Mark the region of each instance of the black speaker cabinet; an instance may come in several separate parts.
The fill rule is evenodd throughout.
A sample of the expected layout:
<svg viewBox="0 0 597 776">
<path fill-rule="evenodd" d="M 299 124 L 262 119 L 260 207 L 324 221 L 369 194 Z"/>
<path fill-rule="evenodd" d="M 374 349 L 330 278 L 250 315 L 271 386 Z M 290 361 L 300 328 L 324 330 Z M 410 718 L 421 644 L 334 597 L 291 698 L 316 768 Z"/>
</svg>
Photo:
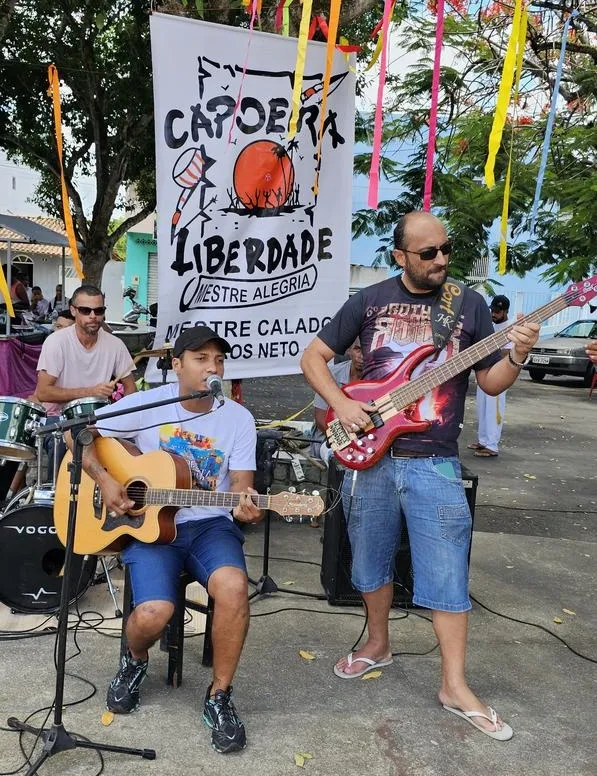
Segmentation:
<svg viewBox="0 0 597 776">
<path fill-rule="evenodd" d="M 332 456 L 329 467 L 326 512 L 324 526 L 321 574 L 321 582 L 329 603 L 333 605 L 360 605 L 361 597 L 352 585 L 351 578 L 352 555 L 344 518 L 341 500 L 331 509 L 342 481 L 343 471 Z M 403 520 L 403 528 L 395 563 L 393 606 L 412 606 L 412 569 L 409 540 L 405 522 Z M 462 480 L 472 517 L 474 523 L 474 518 L 478 477 L 462 464 Z"/>
</svg>

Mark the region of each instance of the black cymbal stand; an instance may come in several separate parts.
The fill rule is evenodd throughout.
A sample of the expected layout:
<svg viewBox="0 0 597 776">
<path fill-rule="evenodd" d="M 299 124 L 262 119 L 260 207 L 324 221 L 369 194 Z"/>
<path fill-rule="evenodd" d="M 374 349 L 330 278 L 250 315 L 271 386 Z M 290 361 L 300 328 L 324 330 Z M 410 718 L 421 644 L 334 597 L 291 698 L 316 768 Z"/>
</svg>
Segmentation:
<svg viewBox="0 0 597 776">
<path fill-rule="evenodd" d="M 154 749 L 137 749 L 81 740 L 67 731 L 62 721 L 68 624 L 69 595 L 78 499 L 82 468 L 83 448 L 94 440 L 92 432 L 84 427 L 78 426 L 71 429 L 74 442 L 73 459 L 69 466 L 70 474 L 70 495 L 67 536 L 60 603 L 57 639 L 56 666 L 56 683 L 54 701 L 54 718 L 51 726 L 48 730 L 34 727 L 13 717 L 8 718 L 7 724 L 12 729 L 30 733 L 41 738 L 43 745 L 41 754 L 30 766 L 24 776 L 32 776 L 49 757 L 67 750 L 82 748 L 133 755 L 152 760 L 157 757 Z"/>
</svg>

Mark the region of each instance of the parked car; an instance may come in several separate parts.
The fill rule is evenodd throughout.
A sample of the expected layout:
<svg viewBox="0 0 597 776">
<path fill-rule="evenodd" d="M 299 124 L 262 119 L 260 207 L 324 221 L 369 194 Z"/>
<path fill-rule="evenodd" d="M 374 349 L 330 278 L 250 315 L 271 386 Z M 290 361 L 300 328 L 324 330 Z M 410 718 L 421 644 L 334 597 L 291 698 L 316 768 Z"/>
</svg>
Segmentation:
<svg viewBox="0 0 597 776">
<path fill-rule="evenodd" d="M 585 386 L 590 388 L 595 371 L 595 367 L 591 362 L 585 351 L 585 346 L 590 339 L 597 339 L 597 320 L 591 319 L 583 319 L 572 323 L 552 338 L 539 340 L 536 346 L 531 349 L 529 362 L 525 367 L 533 381 L 542 381 L 547 374 L 556 376 L 569 375 L 581 377 Z"/>
</svg>

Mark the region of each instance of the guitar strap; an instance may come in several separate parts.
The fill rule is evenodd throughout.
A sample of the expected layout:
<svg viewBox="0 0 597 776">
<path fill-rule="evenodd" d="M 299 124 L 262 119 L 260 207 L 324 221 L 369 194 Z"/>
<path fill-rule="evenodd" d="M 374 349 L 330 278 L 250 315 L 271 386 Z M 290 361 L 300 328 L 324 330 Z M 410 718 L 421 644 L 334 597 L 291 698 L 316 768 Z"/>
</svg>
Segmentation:
<svg viewBox="0 0 597 776">
<path fill-rule="evenodd" d="M 449 340 L 459 319 L 462 306 L 467 287 L 462 282 L 448 278 L 441 288 L 431 306 L 431 316 L 433 343 L 438 351 L 442 350 Z"/>
</svg>

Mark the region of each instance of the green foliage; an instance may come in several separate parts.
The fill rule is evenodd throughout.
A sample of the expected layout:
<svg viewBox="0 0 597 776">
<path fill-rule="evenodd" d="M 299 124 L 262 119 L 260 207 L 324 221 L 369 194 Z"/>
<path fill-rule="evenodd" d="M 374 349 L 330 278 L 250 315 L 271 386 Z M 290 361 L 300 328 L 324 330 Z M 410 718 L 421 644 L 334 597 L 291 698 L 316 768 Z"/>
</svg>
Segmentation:
<svg viewBox="0 0 597 776">
<path fill-rule="evenodd" d="M 546 267 L 545 278 L 554 285 L 580 279 L 597 270 L 594 247 L 597 236 L 597 129 L 594 122 L 597 103 L 597 47 L 594 42 L 597 19 L 596 11 L 583 9 L 584 17 L 577 24 L 568 55 L 559 100 L 561 105 L 551 143 L 536 229 L 529 234 L 530 217 L 546 123 L 543 106 L 549 105 L 561 30 L 567 9 L 556 2 L 549 2 L 550 9 L 532 19 L 518 104 L 510 108 L 495 166 L 496 186 L 490 190 L 484 185 L 484 170 L 498 87 L 511 17 L 503 13 L 446 18 L 445 34 L 451 53 L 441 70 L 437 137 L 433 187 L 433 211 L 444 220 L 456 246 L 451 262 L 454 275 L 464 277 L 476 261 L 499 250 L 493 239 L 502 208 L 505 175 L 511 154 L 512 162 L 507 271 L 521 275 L 536 267 Z M 386 179 L 398 185 L 396 201 L 379 202 L 378 211 L 363 209 L 354 215 L 353 235 L 378 235 L 381 243 L 377 262 L 389 261 L 387 246 L 396 219 L 410 210 L 422 207 L 431 85 L 431 60 L 435 29 L 429 19 L 412 16 L 403 43 L 404 49 L 421 54 L 420 64 L 389 79 L 388 109 L 384 115 L 384 158 L 381 170 Z M 357 117 L 356 140 L 370 144 L 372 116 Z M 371 159 L 367 153 L 355 157 L 355 173 L 366 173 Z"/>
</svg>

